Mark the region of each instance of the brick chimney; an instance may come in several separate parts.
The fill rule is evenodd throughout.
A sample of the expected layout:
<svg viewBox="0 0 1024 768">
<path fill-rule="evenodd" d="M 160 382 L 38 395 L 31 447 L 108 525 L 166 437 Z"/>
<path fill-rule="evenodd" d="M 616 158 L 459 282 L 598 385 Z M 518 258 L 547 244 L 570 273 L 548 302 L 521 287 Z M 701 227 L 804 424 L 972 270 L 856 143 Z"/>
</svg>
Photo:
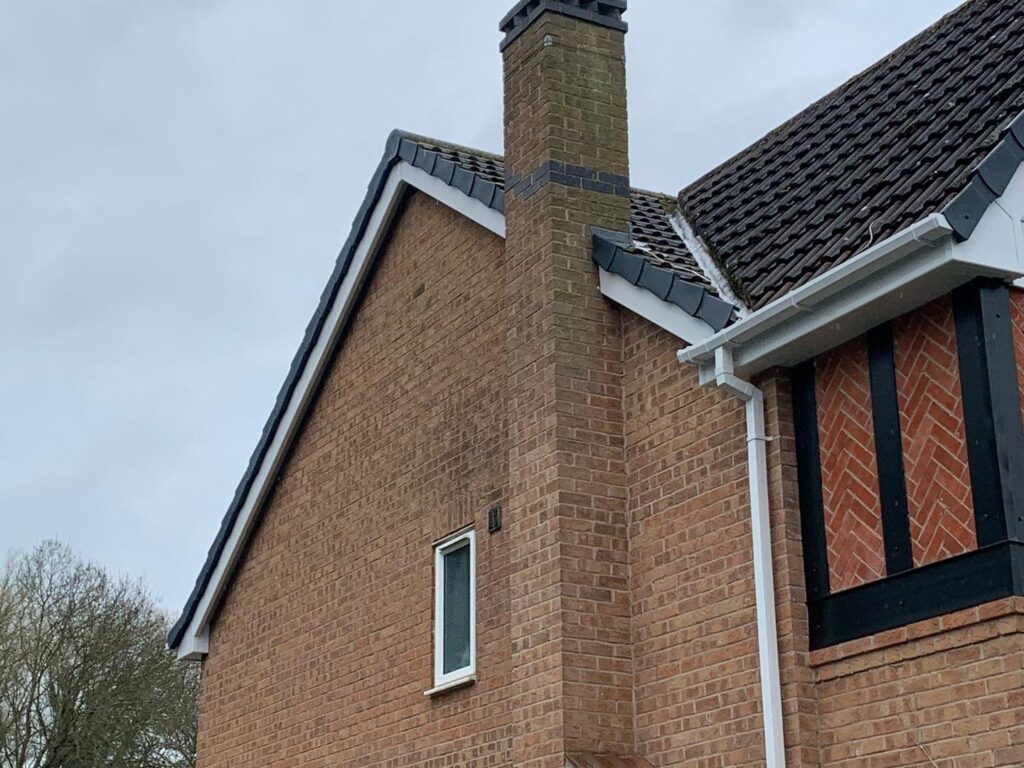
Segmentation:
<svg viewBox="0 0 1024 768">
<path fill-rule="evenodd" d="M 567 751 L 628 756 L 634 752 L 628 546 L 623 444 L 621 339 L 619 313 L 600 295 L 597 268 L 592 259 L 592 227 L 628 232 L 630 203 L 624 44 L 626 0 L 523 0 L 502 20 L 505 96 L 506 218 L 506 276 L 508 292 L 510 483 L 507 523 L 511 556 L 513 671 L 516 685 L 514 765 L 563 767 Z"/>
</svg>

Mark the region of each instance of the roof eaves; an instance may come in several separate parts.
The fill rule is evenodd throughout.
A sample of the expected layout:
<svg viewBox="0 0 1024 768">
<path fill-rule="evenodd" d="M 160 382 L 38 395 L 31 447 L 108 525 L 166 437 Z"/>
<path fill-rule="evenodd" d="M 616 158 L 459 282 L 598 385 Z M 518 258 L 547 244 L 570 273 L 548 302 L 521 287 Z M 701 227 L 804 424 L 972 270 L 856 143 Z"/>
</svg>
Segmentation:
<svg viewBox="0 0 1024 768">
<path fill-rule="evenodd" d="M 1007 128 L 1002 138 L 974 171 L 968 184 L 942 211 L 952 226 L 956 237 L 962 241 L 969 239 L 986 211 L 993 202 L 1004 194 L 1015 173 L 1024 161 L 1024 113 L 1020 113 Z"/>
<path fill-rule="evenodd" d="M 727 326 L 734 316 L 736 307 L 714 295 L 703 286 L 685 280 L 672 271 L 655 265 L 634 250 L 630 237 L 626 234 L 598 228 L 593 228 L 593 260 L 605 271 L 618 275 L 634 285 L 648 290 L 661 300 L 675 305 L 691 316 L 704 321 L 717 333 Z"/>
</svg>

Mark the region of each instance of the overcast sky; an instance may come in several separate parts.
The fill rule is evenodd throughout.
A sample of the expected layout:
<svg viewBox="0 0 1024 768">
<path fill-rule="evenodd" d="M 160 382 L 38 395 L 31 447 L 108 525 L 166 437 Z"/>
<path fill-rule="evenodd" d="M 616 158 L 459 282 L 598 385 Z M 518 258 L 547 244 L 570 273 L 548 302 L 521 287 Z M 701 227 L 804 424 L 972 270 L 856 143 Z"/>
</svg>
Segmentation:
<svg viewBox="0 0 1024 768">
<path fill-rule="evenodd" d="M 501 151 L 501 66 L 496 25 L 513 0 L 0 0 L 0 505 L 0 552 L 57 536 L 117 572 L 145 577 L 169 611 L 181 608 L 249 457 L 391 128 L 398 127 L 490 150 Z M 632 0 L 627 36 L 633 184 L 673 193 L 958 5 L 955 0 Z"/>
</svg>

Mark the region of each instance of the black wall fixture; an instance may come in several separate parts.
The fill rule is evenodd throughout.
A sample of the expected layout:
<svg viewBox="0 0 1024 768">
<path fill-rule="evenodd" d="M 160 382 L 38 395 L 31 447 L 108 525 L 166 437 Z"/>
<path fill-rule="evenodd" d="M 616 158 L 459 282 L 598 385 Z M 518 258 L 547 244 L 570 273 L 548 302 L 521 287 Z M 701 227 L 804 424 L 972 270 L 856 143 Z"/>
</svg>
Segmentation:
<svg viewBox="0 0 1024 768">
<path fill-rule="evenodd" d="M 488 510 L 488 531 L 490 534 L 494 534 L 500 531 L 502 527 L 502 510 L 500 506 L 496 505 Z"/>
</svg>

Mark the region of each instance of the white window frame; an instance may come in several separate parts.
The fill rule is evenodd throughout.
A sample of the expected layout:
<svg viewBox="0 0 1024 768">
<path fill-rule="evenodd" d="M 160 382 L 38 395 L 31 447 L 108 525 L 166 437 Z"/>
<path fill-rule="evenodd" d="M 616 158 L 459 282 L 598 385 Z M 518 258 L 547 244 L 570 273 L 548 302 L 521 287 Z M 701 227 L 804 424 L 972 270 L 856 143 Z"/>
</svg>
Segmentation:
<svg viewBox="0 0 1024 768">
<path fill-rule="evenodd" d="M 476 668 L 476 532 L 471 529 L 456 534 L 436 544 L 434 549 L 435 555 L 434 565 L 435 583 L 434 618 L 434 687 L 425 693 L 431 695 L 475 681 Z M 469 546 L 470 556 L 469 583 L 470 661 L 467 666 L 444 674 L 444 555 L 465 546 Z"/>
</svg>

